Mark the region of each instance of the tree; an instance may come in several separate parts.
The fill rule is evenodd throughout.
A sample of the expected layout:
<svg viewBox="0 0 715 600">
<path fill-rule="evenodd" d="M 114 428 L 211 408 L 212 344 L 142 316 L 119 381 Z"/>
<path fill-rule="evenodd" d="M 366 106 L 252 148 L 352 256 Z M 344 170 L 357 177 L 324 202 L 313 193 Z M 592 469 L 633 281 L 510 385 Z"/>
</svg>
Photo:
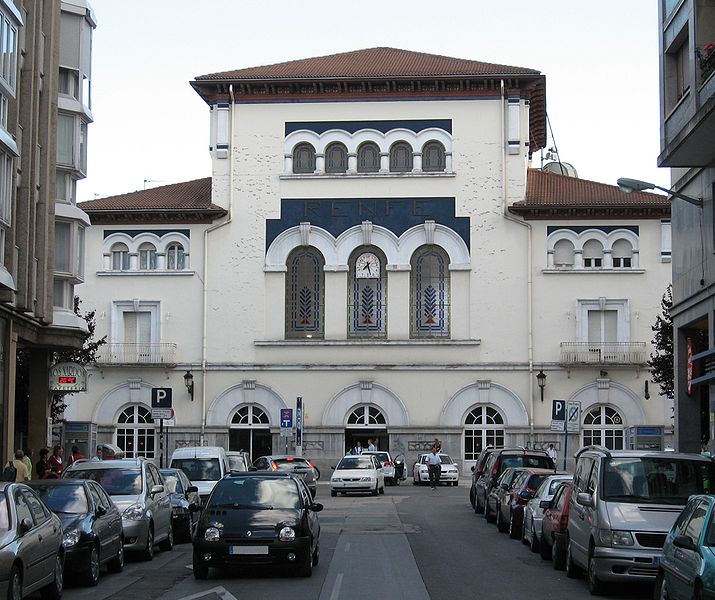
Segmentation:
<svg viewBox="0 0 715 600">
<path fill-rule="evenodd" d="M 670 398 L 674 398 L 674 354 L 673 325 L 670 313 L 673 304 L 672 289 L 672 284 L 669 284 L 661 300 L 662 315 L 657 315 L 655 323 L 652 327 L 656 337 L 651 341 L 655 347 L 655 354 L 651 353 L 648 364 L 652 371 L 652 380 L 660 386 L 660 395 Z"/>
</svg>

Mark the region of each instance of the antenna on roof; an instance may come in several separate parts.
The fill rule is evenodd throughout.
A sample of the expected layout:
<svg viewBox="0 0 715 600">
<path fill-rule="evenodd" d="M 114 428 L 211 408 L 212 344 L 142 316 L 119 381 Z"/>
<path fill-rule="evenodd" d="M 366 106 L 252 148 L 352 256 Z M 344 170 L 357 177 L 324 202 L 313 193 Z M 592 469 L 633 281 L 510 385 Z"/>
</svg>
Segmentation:
<svg viewBox="0 0 715 600">
<path fill-rule="evenodd" d="M 143 189 L 146 190 L 147 188 L 147 183 L 156 183 L 154 182 L 162 183 L 165 181 L 161 180 L 154 180 L 147 178 L 146 177 L 143 181 L 144 185 Z"/>
</svg>

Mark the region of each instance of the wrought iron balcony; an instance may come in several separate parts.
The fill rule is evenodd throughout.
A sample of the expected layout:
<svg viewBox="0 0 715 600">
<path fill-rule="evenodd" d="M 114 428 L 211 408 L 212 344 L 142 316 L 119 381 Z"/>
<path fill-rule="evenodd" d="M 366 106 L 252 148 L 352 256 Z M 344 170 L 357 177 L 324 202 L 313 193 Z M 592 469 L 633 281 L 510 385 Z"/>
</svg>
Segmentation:
<svg viewBox="0 0 715 600">
<path fill-rule="evenodd" d="M 158 366 L 176 366 L 175 358 L 177 345 L 173 343 L 136 344 L 125 344 L 109 343 L 100 347 L 98 351 L 96 365 L 101 366 L 118 366 L 135 365 Z"/>
<path fill-rule="evenodd" d="M 561 365 L 642 365 L 646 363 L 646 342 L 604 342 L 600 343 L 584 342 L 561 342 Z"/>
</svg>

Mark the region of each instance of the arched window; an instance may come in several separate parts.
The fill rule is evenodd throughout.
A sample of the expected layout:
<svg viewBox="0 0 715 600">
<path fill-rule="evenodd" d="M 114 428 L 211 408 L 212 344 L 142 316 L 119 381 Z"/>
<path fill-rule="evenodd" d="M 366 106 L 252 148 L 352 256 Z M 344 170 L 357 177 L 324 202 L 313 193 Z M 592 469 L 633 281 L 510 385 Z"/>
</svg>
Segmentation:
<svg viewBox="0 0 715 600">
<path fill-rule="evenodd" d="M 116 445 L 123 450 L 127 458 L 135 458 L 142 457 L 150 459 L 155 458 L 155 426 L 149 409 L 139 405 L 134 405 L 123 410 L 117 420 Z"/>
<path fill-rule="evenodd" d="M 381 337 L 387 335 L 387 294 L 386 259 L 384 255 L 379 249 L 370 246 L 359 248 L 353 252 L 348 262 L 349 266 L 348 287 L 348 327 L 349 335 L 353 337 Z"/>
<path fill-rule="evenodd" d="M 390 172 L 411 172 L 413 167 L 413 155 L 411 146 L 405 142 L 396 142 L 390 149 Z"/>
<path fill-rule="evenodd" d="M 113 245 L 111 249 L 112 265 L 112 270 L 121 271 L 129 270 L 129 250 L 126 244 L 122 243 L 118 243 Z"/>
<path fill-rule="evenodd" d="M 341 143 L 336 143 L 329 144 L 325 151 L 325 157 L 326 173 L 345 173 L 347 170 L 347 148 Z"/>
<path fill-rule="evenodd" d="M 315 157 L 315 150 L 311 144 L 306 143 L 302 143 L 295 146 L 293 153 L 293 173 L 314 173 L 316 164 Z"/>
<path fill-rule="evenodd" d="M 557 268 L 563 268 L 565 269 L 572 268 L 574 264 L 574 246 L 572 242 L 568 240 L 560 240 L 554 244 L 554 266 Z"/>
<path fill-rule="evenodd" d="M 505 431 L 503 417 L 497 410 L 489 406 L 477 406 L 468 413 L 465 420 L 465 447 L 464 460 L 476 460 L 482 450 L 488 446 L 499 448 L 504 446 Z"/>
<path fill-rule="evenodd" d="M 386 426 L 386 420 L 384 415 L 377 407 L 366 405 L 358 407 L 349 414 L 346 425 L 349 427 L 365 427 Z"/>
<path fill-rule="evenodd" d="M 169 270 L 185 270 L 185 252 L 183 246 L 179 243 L 171 243 L 166 250 L 166 268 Z"/>
<path fill-rule="evenodd" d="M 446 159 L 445 148 L 440 142 L 434 141 L 430 141 L 425 144 L 422 150 L 422 170 L 428 172 L 441 172 L 445 170 L 446 166 Z"/>
<path fill-rule="evenodd" d="M 434 245 L 427 245 L 416 250 L 411 259 L 411 337 L 450 337 L 450 306 L 449 302 L 450 292 L 449 257 L 443 249 Z"/>
<path fill-rule="evenodd" d="M 372 142 L 366 142 L 359 146 L 357 154 L 357 170 L 361 173 L 368 173 L 379 172 L 380 168 L 380 151 L 378 145 Z"/>
<path fill-rule="evenodd" d="M 229 431 L 229 450 L 248 452 L 252 460 L 259 457 L 272 454 L 272 439 L 270 431 L 270 422 L 267 414 L 260 406 L 250 405 L 245 405 L 238 408 L 232 418 Z"/>
<path fill-rule="evenodd" d="M 622 416 L 617 410 L 609 406 L 601 405 L 593 408 L 585 415 L 583 423 L 583 445 L 601 445 L 612 450 L 620 450 L 624 448 L 624 425 Z"/>
<path fill-rule="evenodd" d="M 612 250 L 612 262 L 614 268 L 631 268 L 632 264 L 633 250 L 630 242 L 624 239 L 620 239 L 613 243 Z"/>
<path fill-rule="evenodd" d="M 588 240 L 583 246 L 583 265 L 587 268 L 601 268 L 603 261 L 603 246 L 598 240 Z"/>
<path fill-rule="evenodd" d="M 324 259 L 322 255 L 315 247 L 302 246 L 295 249 L 289 256 L 287 262 L 286 285 L 286 338 L 322 338 L 324 333 Z"/>
<path fill-rule="evenodd" d="M 139 248 L 139 266 L 140 270 L 156 270 L 156 249 L 154 245 L 150 243 L 142 243 Z"/>
</svg>

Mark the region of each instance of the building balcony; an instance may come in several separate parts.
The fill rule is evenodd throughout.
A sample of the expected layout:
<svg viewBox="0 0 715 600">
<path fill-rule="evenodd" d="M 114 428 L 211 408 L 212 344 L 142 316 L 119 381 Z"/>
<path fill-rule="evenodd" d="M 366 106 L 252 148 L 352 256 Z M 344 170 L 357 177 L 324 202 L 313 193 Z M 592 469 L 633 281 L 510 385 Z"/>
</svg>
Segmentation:
<svg viewBox="0 0 715 600">
<path fill-rule="evenodd" d="M 646 342 L 605 342 L 601 343 L 581 342 L 561 342 L 561 356 L 560 363 L 565 366 L 642 365 L 646 364 Z"/>
<path fill-rule="evenodd" d="M 99 348 L 96 362 L 97 366 L 105 367 L 110 366 L 137 366 L 135 365 L 166 367 L 172 367 L 176 365 L 176 351 L 177 345 L 173 343 L 126 344 L 109 343 Z"/>
</svg>

